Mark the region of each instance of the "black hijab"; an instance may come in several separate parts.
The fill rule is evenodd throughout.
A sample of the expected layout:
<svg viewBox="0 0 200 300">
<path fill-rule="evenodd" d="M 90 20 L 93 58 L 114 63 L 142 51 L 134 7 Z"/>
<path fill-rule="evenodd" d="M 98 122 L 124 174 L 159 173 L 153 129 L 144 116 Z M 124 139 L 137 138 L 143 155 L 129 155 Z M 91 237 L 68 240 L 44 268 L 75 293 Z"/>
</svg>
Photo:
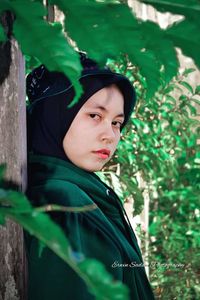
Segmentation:
<svg viewBox="0 0 200 300">
<path fill-rule="evenodd" d="M 70 108 L 67 107 L 73 99 L 75 94 L 73 86 L 67 77 L 58 72 L 50 72 L 42 65 L 31 72 L 27 77 L 27 93 L 30 103 L 27 108 L 28 147 L 28 152 L 50 156 L 58 157 L 64 160 L 71 161 L 67 158 L 62 145 L 64 137 L 68 130 L 76 115 L 82 106 L 94 93 L 103 88 L 112 84 L 116 84 L 118 86 L 124 97 L 124 102 L 125 120 L 122 126 L 122 129 L 129 119 L 134 107 L 136 99 L 134 88 L 126 77 L 114 72 L 107 68 L 100 69 L 95 61 L 91 60 L 81 53 L 80 57 L 83 68 L 81 76 L 79 80 L 83 88 L 83 93 L 77 104 Z"/>
</svg>

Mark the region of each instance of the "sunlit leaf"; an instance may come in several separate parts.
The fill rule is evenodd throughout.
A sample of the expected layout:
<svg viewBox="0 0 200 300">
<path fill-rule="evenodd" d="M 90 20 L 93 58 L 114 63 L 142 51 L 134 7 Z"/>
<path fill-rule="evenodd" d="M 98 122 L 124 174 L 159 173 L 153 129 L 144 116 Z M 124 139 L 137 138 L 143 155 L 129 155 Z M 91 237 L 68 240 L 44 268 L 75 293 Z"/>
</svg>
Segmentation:
<svg viewBox="0 0 200 300">
<path fill-rule="evenodd" d="M 183 86 L 192 94 L 193 94 L 193 89 L 191 85 L 185 81 L 179 81 L 179 84 Z"/>
<path fill-rule="evenodd" d="M 121 300 L 125 300 L 129 299 L 129 292 L 127 287 L 121 283 L 120 282 L 112 282 L 112 276 L 108 274 L 104 266 L 97 261 L 93 260 L 93 261 L 89 259 L 79 263 L 79 266 L 82 271 L 87 274 L 92 281 L 94 285 L 94 287 L 90 289 L 95 295 L 97 300 L 98 299 L 104 299 L 116 300 L 120 299 Z M 95 288 L 95 286 L 99 286 L 99 290 Z M 104 297 L 102 298 L 102 294 L 104 294 Z"/>
<path fill-rule="evenodd" d="M 142 0 L 138 0 L 141 2 L 152 5 L 153 6 L 158 10 L 162 12 L 170 12 L 176 14 L 184 15 L 188 17 L 194 16 L 194 17 L 199 14 L 200 10 L 200 4 L 198 0 L 190 0 L 189 2 L 186 0 Z"/>
<path fill-rule="evenodd" d="M 195 88 L 195 94 L 200 94 L 200 85 L 196 85 L 198 86 Z"/>
</svg>

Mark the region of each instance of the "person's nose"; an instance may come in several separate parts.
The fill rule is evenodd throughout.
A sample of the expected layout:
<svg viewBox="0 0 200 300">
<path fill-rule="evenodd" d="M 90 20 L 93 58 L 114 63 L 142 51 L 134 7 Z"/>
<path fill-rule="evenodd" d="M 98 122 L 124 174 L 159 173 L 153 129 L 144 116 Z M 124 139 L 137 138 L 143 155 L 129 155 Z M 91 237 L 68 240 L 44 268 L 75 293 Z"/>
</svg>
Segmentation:
<svg viewBox="0 0 200 300">
<path fill-rule="evenodd" d="M 102 125 L 101 134 L 101 140 L 106 142 L 108 143 L 112 143 L 114 142 L 116 137 L 115 134 L 114 130 L 113 129 L 112 123 L 106 122 Z"/>
</svg>

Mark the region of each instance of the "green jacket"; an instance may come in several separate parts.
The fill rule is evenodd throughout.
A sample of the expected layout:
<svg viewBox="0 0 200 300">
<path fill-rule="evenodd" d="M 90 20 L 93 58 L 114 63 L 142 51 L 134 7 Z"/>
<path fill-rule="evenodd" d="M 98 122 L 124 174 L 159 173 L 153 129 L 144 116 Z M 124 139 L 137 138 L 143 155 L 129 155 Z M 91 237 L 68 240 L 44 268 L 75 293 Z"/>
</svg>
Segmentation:
<svg viewBox="0 0 200 300">
<path fill-rule="evenodd" d="M 88 258 L 95 258 L 102 262 L 115 279 L 121 281 L 130 288 L 130 300 L 150 300 L 154 298 L 151 288 L 146 275 L 144 267 L 123 267 L 122 264 L 130 265 L 143 263 L 141 253 L 134 233 L 129 223 L 122 204 L 120 200 L 113 190 L 101 181 L 95 173 L 88 172 L 81 169 L 66 161 L 53 157 L 31 154 L 29 160 L 29 182 L 27 195 L 35 207 L 52 203 L 64 206 L 84 206 L 90 204 L 97 204 L 98 208 L 90 211 L 77 213 L 73 212 L 54 212 L 53 217 L 56 222 L 62 226 L 71 245 L 76 251 L 81 252 Z M 77 274 L 48 248 L 44 249 L 40 258 L 38 255 L 38 240 L 28 235 L 26 240 L 29 274 L 28 300 L 94 300 L 94 296 L 89 293 L 85 284 Z"/>
</svg>

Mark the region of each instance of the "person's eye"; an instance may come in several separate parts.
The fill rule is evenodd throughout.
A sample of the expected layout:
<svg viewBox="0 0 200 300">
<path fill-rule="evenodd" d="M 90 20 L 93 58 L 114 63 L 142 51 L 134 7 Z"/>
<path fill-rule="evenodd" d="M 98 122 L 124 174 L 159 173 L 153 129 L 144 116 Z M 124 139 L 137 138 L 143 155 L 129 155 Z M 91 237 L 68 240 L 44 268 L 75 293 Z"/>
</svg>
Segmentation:
<svg viewBox="0 0 200 300">
<path fill-rule="evenodd" d="M 123 122 L 118 121 L 114 121 L 112 122 L 114 126 L 120 129 L 123 123 Z"/>
<path fill-rule="evenodd" d="M 102 117 L 101 116 L 95 113 L 92 113 L 88 115 L 93 119 L 98 120 Z"/>
</svg>

